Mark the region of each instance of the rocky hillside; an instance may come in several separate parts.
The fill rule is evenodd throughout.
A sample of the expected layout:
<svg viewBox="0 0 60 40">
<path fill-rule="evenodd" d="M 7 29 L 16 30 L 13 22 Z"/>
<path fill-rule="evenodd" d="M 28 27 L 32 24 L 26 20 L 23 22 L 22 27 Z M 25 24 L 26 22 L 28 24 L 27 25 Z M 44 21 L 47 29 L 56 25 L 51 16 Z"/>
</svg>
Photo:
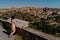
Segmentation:
<svg viewBox="0 0 60 40">
<path fill-rule="evenodd" d="M 2 16 L 6 17 L 7 15 L 7 18 L 11 17 L 11 15 L 14 15 L 18 18 L 29 21 L 36 21 L 34 22 L 39 21 L 40 21 L 41 18 L 46 18 L 54 12 L 57 14 L 60 14 L 59 10 L 58 12 L 57 9 L 49 8 L 45 7 L 47 8 L 39 8 L 29 7 L 25 7 L 23 8 L 10 8 L 4 9 L 0 9 L 0 18 Z M 27 18 L 27 19 L 26 20 L 26 18 Z"/>
</svg>

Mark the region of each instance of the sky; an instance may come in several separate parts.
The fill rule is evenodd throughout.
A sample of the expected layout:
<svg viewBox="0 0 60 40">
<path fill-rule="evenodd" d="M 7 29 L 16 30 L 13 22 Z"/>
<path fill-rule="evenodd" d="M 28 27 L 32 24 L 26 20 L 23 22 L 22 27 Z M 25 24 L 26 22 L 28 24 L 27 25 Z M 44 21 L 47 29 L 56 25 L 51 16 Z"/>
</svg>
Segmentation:
<svg viewBox="0 0 60 40">
<path fill-rule="evenodd" d="M 0 0 L 0 8 L 7 8 L 18 7 L 16 8 L 25 7 L 42 7 L 55 8 L 60 8 L 60 0 Z"/>
</svg>

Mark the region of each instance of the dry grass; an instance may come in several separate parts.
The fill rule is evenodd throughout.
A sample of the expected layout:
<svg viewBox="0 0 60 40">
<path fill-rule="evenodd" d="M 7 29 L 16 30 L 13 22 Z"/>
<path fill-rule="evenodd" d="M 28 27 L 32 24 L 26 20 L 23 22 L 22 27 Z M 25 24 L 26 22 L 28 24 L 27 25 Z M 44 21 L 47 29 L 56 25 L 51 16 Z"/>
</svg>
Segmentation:
<svg viewBox="0 0 60 40">
<path fill-rule="evenodd" d="M 22 40 L 22 37 L 18 35 L 16 35 L 15 40 Z"/>
</svg>

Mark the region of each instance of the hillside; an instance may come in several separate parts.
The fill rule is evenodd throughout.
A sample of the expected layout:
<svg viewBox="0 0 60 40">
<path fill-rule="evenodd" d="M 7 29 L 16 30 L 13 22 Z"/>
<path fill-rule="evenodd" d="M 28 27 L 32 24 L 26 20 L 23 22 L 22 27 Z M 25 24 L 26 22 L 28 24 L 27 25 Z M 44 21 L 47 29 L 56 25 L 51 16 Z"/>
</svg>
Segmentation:
<svg viewBox="0 0 60 40">
<path fill-rule="evenodd" d="M 21 19 L 27 21 L 31 22 L 30 23 L 29 27 L 32 28 L 37 29 L 35 30 L 40 30 L 47 33 L 52 34 L 58 36 L 56 35 L 60 33 L 59 29 L 60 31 L 60 24 L 59 26 L 60 22 L 60 9 L 52 8 L 46 8 L 48 7 L 44 8 L 39 8 L 29 7 L 25 7 L 23 8 L 14 8 L 4 9 L 0 9 L 0 18 L 7 19 L 12 17 L 10 16 L 14 15 L 16 18 Z"/>
</svg>

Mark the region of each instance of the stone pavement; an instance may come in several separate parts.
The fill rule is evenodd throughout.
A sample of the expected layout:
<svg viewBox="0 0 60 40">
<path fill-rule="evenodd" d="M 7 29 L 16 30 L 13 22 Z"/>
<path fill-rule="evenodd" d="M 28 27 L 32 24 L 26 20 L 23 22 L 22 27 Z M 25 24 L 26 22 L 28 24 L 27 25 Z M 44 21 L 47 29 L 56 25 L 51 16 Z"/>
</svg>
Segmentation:
<svg viewBox="0 0 60 40">
<path fill-rule="evenodd" d="M 3 32 L 7 30 L 3 29 L 2 25 L 0 25 L 0 40 L 14 40 L 14 38 L 8 38 L 8 35 L 5 33 Z"/>
</svg>

